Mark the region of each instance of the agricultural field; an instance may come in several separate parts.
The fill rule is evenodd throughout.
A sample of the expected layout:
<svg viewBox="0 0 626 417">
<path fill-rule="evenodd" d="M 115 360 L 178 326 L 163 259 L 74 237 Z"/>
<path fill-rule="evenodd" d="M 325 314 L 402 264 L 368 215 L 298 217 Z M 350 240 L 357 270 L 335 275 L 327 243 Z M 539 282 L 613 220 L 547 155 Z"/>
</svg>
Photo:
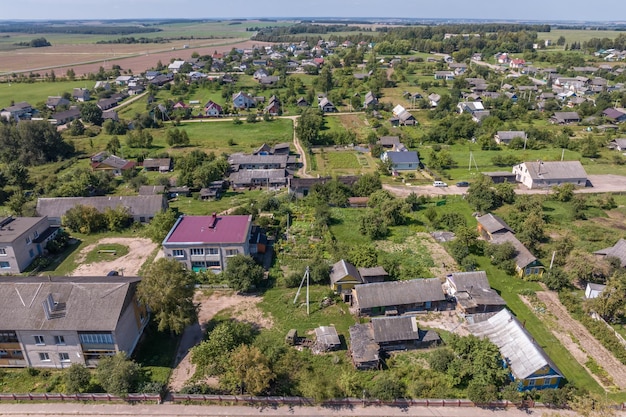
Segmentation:
<svg viewBox="0 0 626 417">
<path fill-rule="evenodd" d="M 27 101 L 34 107 L 39 103 L 45 103 L 48 96 L 60 96 L 66 92 L 72 93 L 73 88 L 93 88 L 95 82 L 82 80 L 80 81 L 37 82 L 31 83 L 0 83 L 0 108 L 9 106 L 12 101 L 16 102 Z"/>
<path fill-rule="evenodd" d="M 570 44 L 574 42 L 585 42 L 593 38 L 606 38 L 613 39 L 624 33 L 623 31 L 605 30 L 568 29 L 553 29 L 549 32 L 538 32 L 538 39 L 541 40 L 551 39 L 554 48 L 557 41 L 561 35 L 566 39 L 566 43 Z"/>
</svg>

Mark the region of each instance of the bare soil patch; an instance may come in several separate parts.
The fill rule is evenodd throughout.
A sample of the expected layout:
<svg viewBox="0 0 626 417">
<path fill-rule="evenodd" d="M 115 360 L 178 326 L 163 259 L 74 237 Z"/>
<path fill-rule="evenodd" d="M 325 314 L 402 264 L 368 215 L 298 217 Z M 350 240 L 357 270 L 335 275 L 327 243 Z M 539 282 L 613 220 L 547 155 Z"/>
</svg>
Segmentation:
<svg viewBox="0 0 626 417">
<path fill-rule="evenodd" d="M 118 271 L 122 274 L 129 276 L 137 276 L 141 267 L 158 246 L 150 240 L 145 238 L 104 238 L 96 243 L 83 248 L 76 259 L 76 263 L 80 265 L 72 272 L 71 276 L 104 276 L 109 272 L 113 270 Z M 88 264 L 83 263 L 87 254 L 99 245 L 112 243 L 123 245 L 129 248 L 128 254 L 110 261 L 95 262 Z"/>
<path fill-rule="evenodd" d="M 425 315 L 419 315 L 416 317 L 420 327 L 423 326 L 434 329 L 441 329 L 461 336 L 465 336 L 469 335 L 469 331 L 467 329 L 465 320 L 458 315 L 456 311 L 452 310 L 451 311 L 435 312 L 430 312 Z"/>
<path fill-rule="evenodd" d="M 183 335 L 177 354 L 177 364 L 172 373 L 169 384 L 170 391 L 178 393 L 195 373 L 195 367 L 191 362 L 190 349 L 201 342 L 206 332 L 207 325 L 216 314 L 225 310 L 230 310 L 229 316 L 236 320 L 248 322 L 260 328 L 270 328 L 274 325 L 272 318 L 264 315 L 256 305 L 263 299 L 257 296 L 245 296 L 228 292 L 218 292 L 208 293 L 199 290 L 195 296 L 194 301 L 199 305 L 198 316 L 198 322 L 186 329 Z M 213 386 L 218 382 L 214 377 L 203 381 Z"/>
<path fill-rule="evenodd" d="M 597 380 L 600 385 L 606 387 L 598 377 L 590 371 L 585 365 L 589 356 L 609 374 L 614 384 L 621 389 L 626 388 L 626 366 L 614 357 L 600 342 L 595 339 L 583 325 L 571 317 L 564 306 L 561 304 L 556 293 L 549 291 L 541 291 L 536 293 L 538 300 L 545 305 L 546 311 L 549 312 L 552 319 L 549 327 L 554 336 L 558 338 L 579 363 Z M 524 302 L 528 305 L 530 304 L 525 297 L 521 297 Z M 530 305 L 533 310 L 534 306 Z"/>
<path fill-rule="evenodd" d="M 606 212 L 608 217 L 598 217 L 590 219 L 592 221 L 600 225 L 611 229 L 626 230 L 626 214 L 619 210 L 610 210 Z"/>
</svg>

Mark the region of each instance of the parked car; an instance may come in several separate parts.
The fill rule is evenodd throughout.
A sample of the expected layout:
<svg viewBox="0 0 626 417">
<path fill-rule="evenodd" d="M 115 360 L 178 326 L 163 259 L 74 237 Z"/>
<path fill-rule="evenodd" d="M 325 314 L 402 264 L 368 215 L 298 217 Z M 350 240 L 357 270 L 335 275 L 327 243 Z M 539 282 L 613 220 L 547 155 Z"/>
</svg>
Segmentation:
<svg viewBox="0 0 626 417">
<path fill-rule="evenodd" d="M 434 181 L 433 184 L 433 186 L 438 187 L 446 187 L 448 186 L 447 183 L 446 183 L 442 181 Z"/>
<path fill-rule="evenodd" d="M 460 181 L 462 182 L 457 182 L 456 185 L 458 187 L 469 187 L 469 182 L 465 181 Z"/>
<path fill-rule="evenodd" d="M 107 276 L 119 276 L 119 272 L 115 270 L 114 270 L 107 272 Z"/>
</svg>

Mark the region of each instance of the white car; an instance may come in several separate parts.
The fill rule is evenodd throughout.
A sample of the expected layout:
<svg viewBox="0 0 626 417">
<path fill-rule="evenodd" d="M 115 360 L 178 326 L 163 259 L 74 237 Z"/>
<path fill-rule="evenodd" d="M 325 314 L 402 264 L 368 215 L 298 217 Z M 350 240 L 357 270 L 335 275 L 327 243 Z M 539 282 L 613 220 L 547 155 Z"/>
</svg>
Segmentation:
<svg viewBox="0 0 626 417">
<path fill-rule="evenodd" d="M 446 187 L 448 186 L 447 183 L 446 183 L 442 181 L 434 181 L 433 184 L 433 186 L 438 187 Z"/>
</svg>

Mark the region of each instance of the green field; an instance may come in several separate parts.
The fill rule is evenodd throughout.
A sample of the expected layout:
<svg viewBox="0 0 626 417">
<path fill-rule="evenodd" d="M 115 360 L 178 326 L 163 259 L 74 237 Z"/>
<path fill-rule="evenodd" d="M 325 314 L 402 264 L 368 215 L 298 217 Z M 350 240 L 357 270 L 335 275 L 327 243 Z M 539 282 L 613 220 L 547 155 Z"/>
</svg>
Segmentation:
<svg viewBox="0 0 626 417">
<path fill-rule="evenodd" d="M 573 42 L 584 42 L 594 38 L 605 38 L 614 39 L 619 35 L 624 33 L 623 31 L 605 30 L 596 30 L 574 29 L 553 29 L 549 32 L 538 32 L 538 39 L 542 40 L 551 39 L 553 46 L 561 35 L 566 39 L 566 43 L 570 44 Z"/>
<path fill-rule="evenodd" d="M 26 101 L 34 107 L 39 103 L 45 103 L 48 96 L 60 96 L 66 92 L 72 93 L 73 88 L 86 88 L 91 89 L 95 86 L 95 81 L 90 81 L 70 81 L 48 82 L 20 83 L 0 83 L 0 108 L 10 106 L 12 101 L 17 102 Z M 65 74 L 56 74 L 60 76 Z"/>
</svg>

